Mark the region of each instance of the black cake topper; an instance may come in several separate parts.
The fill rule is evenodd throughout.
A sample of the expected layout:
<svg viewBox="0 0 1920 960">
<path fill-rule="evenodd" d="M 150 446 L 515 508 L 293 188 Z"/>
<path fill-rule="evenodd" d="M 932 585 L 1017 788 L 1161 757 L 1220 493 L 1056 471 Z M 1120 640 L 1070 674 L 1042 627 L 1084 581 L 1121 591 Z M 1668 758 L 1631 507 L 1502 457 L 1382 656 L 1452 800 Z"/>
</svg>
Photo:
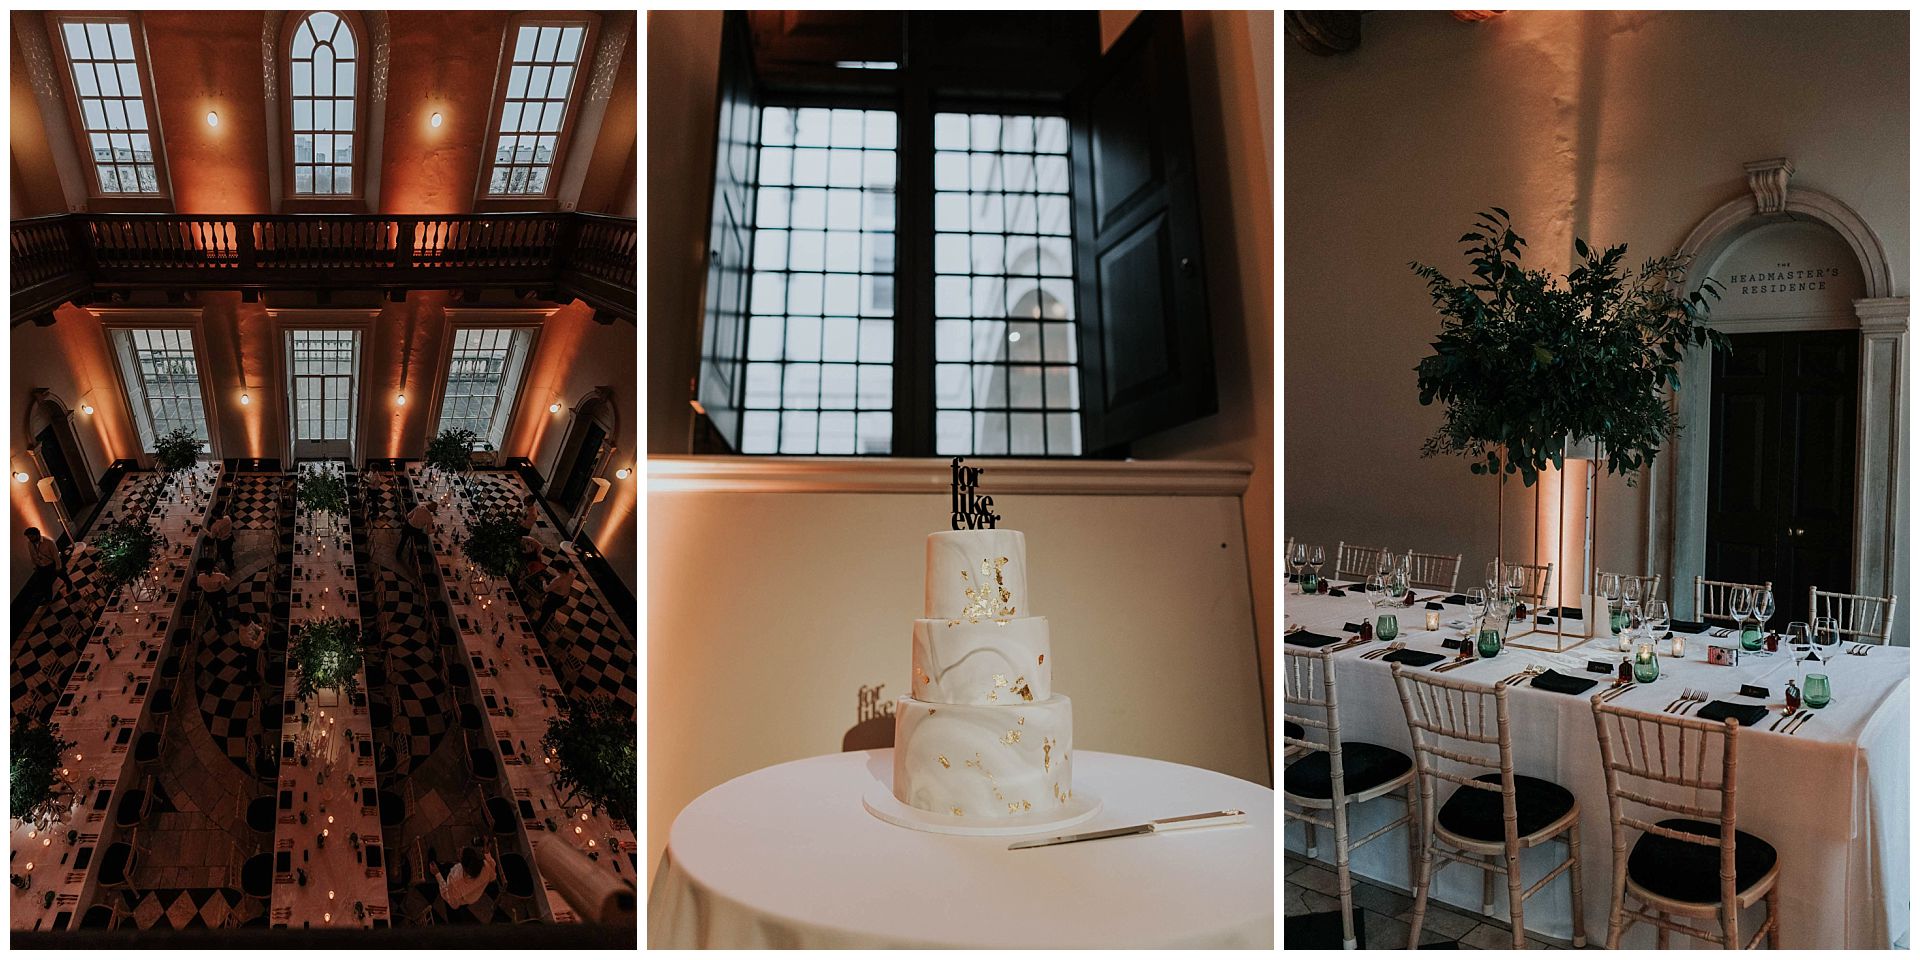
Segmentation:
<svg viewBox="0 0 1920 960">
<path fill-rule="evenodd" d="M 995 529 L 1000 516 L 992 512 L 993 500 L 992 496 L 979 496 L 976 491 L 984 468 L 967 467 L 963 466 L 964 457 L 955 457 L 952 461 L 952 529 Z"/>
</svg>

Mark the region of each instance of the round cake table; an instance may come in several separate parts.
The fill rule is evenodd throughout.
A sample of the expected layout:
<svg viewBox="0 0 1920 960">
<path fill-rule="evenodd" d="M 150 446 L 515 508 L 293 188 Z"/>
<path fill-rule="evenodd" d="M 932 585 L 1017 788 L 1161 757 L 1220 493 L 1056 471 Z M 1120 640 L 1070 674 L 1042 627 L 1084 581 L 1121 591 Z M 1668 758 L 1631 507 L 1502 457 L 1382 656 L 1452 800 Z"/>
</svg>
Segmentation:
<svg viewBox="0 0 1920 960">
<path fill-rule="evenodd" d="M 1272 948 L 1274 944 L 1274 794 L 1270 789 L 1215 772 L 1156 760 L 1084 751 L 1074 753 L 1074 791 L 1096 794 L 1105 804 L 1098 816 L 1063 832 L 1090 832 L 1162 818 L 1223 809 L 1245 810 L 1245 824 L 1009 851 L 1010 837 L 951 837 L 886 824 L 862 807 L 862 794 L 873 781 L 891 782 L 892 750 L 883 749 L 822 756 L 773 766 L 729 781 L 700 796 L 676 817 L 650 893 L 648 934 L 651 948 L 1062 948 L 1119 947 Z"/>
</svg>

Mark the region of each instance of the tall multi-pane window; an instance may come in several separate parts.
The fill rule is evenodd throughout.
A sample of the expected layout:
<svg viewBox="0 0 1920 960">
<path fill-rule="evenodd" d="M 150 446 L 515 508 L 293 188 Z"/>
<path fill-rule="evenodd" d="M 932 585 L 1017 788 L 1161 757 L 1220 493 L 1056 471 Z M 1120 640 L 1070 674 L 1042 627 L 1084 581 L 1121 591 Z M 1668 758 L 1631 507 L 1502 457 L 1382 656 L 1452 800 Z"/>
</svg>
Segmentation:
<svg viewBox="0 0 1920 960">
<path fill-rule="evenodd" d="M 934 350 L 935 452 L 941 454 L 1077 455 L 1081 453 L 1067 126 L 1064 118 L 986 114 L 939 113 L 934 122 Z"/>
<path fill-rule="evenodd" d="M 323 11 L 307 15 L 295 29 L 288 47 L 290 60 L 289 85 L 291 116 L 293 191 L 296 196 L 340 196 L 353 194 L 359 49 L 352 27 L 337 14 Z"/>
<path fill-rule="evenodd" d="M 353 401 L 353 376 L 358 342 L 356 332 L 349 330 L 294 330 L 292 334 L 291 351 L 296 439 L 303 441 L 348 441 Z"/>
<path fill-rule="evenodd" d="M 133 23 L 125 17 L 77 17 L 58 21 L 59 43 L 70 69 L 82 138 L 95 170 L 98 193 L 105 195 L 159 195 L 162 191 L 157 155 L 157 137 L 144 88 Z"/>
<path fill-rule="evenodd" d="M 117 329 L 111 331 L 112 341 L 119 355 L 129 400 L 137 413 L 136 422 L 145 449 L 151 450 L 157 437 L 184 427 L 202 441 L 204 450 L 209 437 L 192 331 L 183 328 Z"/>
<path fill-rule="evenodd" d="M 741 449 L 747 453 L 820 454 L 886 454 L 893 448 L 896 117 L 892 111 L 769 107 L 763 111 L 754 243 Z"/>
<path fill-rule="evenodd" d="M 446 384 L 441 399 L 438 430 L 467 429 L 486 440 L 496 449 L 500 446 L 532 340 L 532 332 L 525 328 L 458 328 L 449 361 Z"/>
<path fill-rule="evenodd" d="M 571 101 L 578 82 L 587 32 L 585 23 L 523 22 L 516 26 L 511 44 L 487 190 L 488 196 L 545 196 L 550 193 L 559 149 L 568 124 Z"/>
</svg>

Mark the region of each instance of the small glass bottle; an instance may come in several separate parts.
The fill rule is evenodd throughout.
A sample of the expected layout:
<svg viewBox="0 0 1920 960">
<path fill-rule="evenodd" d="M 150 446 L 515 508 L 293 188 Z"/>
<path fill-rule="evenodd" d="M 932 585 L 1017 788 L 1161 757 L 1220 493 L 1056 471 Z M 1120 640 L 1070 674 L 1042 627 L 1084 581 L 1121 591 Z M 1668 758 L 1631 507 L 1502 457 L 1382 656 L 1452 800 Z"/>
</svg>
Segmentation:
<svg viewBox="0 0 1920 960">
<path fill-rule="evenodd" d="M 1623 657 L 1619 664 L 1617 674 L 1619 682 L 1624 683 L 1630 682 L 1633 678 L 1631 657 Z"/>
<path fill-rule="evenodd" d="M 1801 698 L 1800 691 L 1794 680 L 1790 679 L 1785 682 L 1785 693 L 1786 713 L 1791 714 L 1798 710 L 1801 704 Z"/>
</svg>

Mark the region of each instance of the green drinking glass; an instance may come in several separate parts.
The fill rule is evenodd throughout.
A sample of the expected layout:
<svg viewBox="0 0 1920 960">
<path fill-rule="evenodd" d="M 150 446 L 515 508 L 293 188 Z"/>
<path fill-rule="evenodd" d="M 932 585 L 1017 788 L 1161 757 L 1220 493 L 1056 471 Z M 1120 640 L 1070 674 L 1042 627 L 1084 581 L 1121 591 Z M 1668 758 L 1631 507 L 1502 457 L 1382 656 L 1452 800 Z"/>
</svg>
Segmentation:
<svg viewBox="0 0 1920 960">
<path fill-rule="evenodd" d="M 1741 647 L 1745 651 L 1751 652 L 1760 650 L 1763 645 L 1763 634 L 1757 621 L 1749 619 L 1743 619 L 1741 623 L 1740 636 Z"/>
<path fill-rule="evenodd" d="M 1500 630 L 1489 628 L 1484 628 L 1479 631 L 1476 644 L 1477 653 L 1482 658 L 1493 658 L 1501 652 L 1503 645 L 1503 639 Z"/>
<path fill-rule="evenodd" d="M 1628 617 L 1623 607 L 1610 605 L 1610 627 L 1612 635 L 1617 638 L 1627 623 Z"/>
<path fill-rule="evenodd" d="M 1310 595 L 1317 592 L 1317 576 L 1312 572 L 1307 572 L 1302 574 L 1300 582 L 1304 593 Z"/>
<path fill-rule="evenodd" d="M 1831 703 L 1831 693 L 1829 677 L 1823 674 L 1808 674 L 1805 678 L 1802 699 L 1807 706 L 1814 708 L 1821 708 Z"/>
<path fill-rule="evenodd" d="M 1643 657 L 1636 655 L 1633 665 L 1633 673 L 1635 681 L 1639 683 L 1650 683 L 1658 679 L 1660 671 L 1658 654 L 1650 653 Z"/>
<path fill-rule="evenodd" d="M 1382 641 L 1392 641 L 1398 636 L 1398 627 L 1397 616 L 1392 614 L 1384 614 L 1376 617 L 1375 632 L 1376 638 Z"/>
</svg>

